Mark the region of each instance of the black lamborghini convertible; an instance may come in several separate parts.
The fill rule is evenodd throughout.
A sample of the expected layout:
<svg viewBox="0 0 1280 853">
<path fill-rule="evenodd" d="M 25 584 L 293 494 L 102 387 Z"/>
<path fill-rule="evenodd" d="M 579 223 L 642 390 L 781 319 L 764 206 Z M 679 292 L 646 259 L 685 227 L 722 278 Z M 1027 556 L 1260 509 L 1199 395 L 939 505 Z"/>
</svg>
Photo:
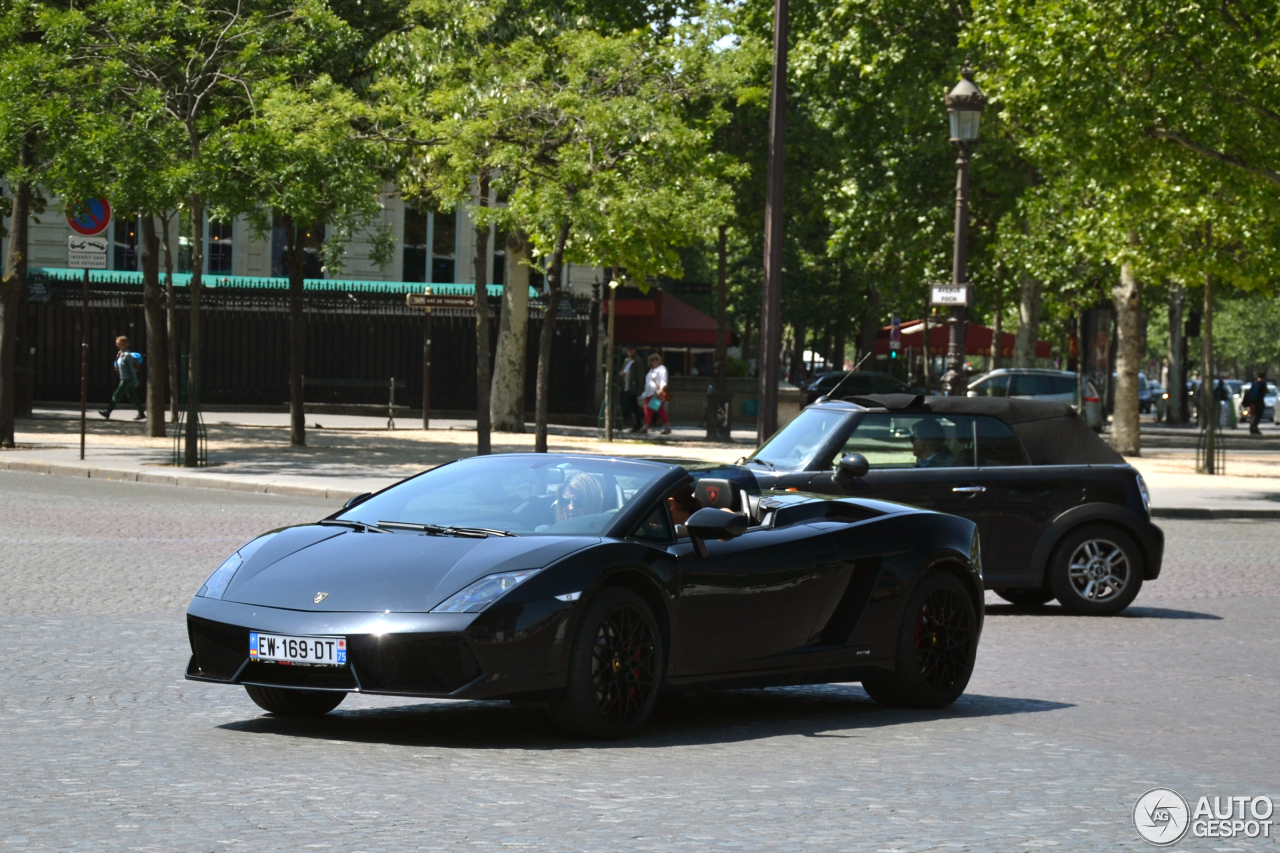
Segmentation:
<svg viewBox="0 0 1280 853">
<path fill-rule="evenodd" d="M 351 502 L 341 511 L 316 523 L 276 530 L 247 543 L 215 570 L 188 607 L 191 652 L 187 679 L 243 685 L 257 705 L 279 715 L 322 715 L 337 706 L 348 692 L 460 698 L 519 698 L 545 701 L 560 728 L 588 737 L 624 737 L 641 727 L 662 690 L 860 681 L 875 701 L 894 706 L 943 707 L 961 695 L 970 677 L 982 625 L 982 575 L 976 527 L 968 520 L 886 502 L 759 490 L 746 470 L 584 456 L 521 454 L 458 460 Z"/>
</svg>

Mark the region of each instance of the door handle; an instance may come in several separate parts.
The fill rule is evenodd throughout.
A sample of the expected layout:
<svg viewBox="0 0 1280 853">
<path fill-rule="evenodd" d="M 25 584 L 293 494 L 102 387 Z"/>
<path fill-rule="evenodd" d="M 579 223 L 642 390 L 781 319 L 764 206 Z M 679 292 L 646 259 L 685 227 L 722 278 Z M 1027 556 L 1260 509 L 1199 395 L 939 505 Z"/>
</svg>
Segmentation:
<svg viewBox="0 0 1280 853">
<path fill-rule="evenodd" d="M 976 485 L 974 486 L 961 486 L 953 487 L 952 492 L 974 494 L 981 493 L 986 491 L 986 486 Z"/>
</svg>

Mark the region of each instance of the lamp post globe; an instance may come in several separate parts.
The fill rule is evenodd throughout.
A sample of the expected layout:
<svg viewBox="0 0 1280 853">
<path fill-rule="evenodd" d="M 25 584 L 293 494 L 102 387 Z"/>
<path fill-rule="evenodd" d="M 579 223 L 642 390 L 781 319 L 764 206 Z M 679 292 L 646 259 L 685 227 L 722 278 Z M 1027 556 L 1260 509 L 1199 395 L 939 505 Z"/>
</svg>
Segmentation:
<svg viewBox="0 0 1280 853">
<path fill-rule="evenodd" d="M 950 123 L 950 140 L 958 149 L 952 286 L 964 288 L 967 295 L 964 304 L 953 306 L 948 321 L 950 329 L 947 357 L 947 370 L 942 379 L 945 394 L 952 396 L 964 396 L 967 392 L 968 377 L 965 368 L 965 354 L 967 307 L 972 298 L 967 275 L 967 250 L 969 171 L 972 149 L 977 145 L 981 117 L 988 100 L 973 80 L 973 70 L 967 61 L 961 70 L 961 80 L 945 97 Z"/>
</svg>

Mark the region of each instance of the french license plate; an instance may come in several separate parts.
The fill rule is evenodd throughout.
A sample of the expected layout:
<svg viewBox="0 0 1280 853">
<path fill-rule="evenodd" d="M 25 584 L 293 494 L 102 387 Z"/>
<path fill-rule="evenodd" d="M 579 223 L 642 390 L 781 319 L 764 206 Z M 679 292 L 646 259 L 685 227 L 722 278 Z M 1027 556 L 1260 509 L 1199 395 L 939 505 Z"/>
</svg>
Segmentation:
<svg viewBox="0 0 1280 853">
<path fill-rule="evenodd" d="M 249 655 L 251 660 L 276 663 L 341 666 L 347 664 L 347 647 L 344 637 L 315 637 L 280 635 L 257 632 L 249 632 Z"/>
</svg>

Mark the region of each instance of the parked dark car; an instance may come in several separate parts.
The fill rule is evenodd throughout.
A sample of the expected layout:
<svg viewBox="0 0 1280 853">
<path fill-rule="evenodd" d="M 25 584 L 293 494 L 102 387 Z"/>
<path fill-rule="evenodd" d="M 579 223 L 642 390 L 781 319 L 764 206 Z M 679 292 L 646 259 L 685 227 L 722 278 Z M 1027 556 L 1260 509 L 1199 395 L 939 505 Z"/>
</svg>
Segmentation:
<svg viewBox="0 0 1280 853">
<path fill-rule="evenodd" d="M 1139 473 L 1100 439 L 1068 405 L 1015 399 L 887 395 L 823 402 L 807 408 L 746 460 L 761 486 L 898 501 L 968 518 L 977 524 L 982 538 L 985 586 L 1012 603 L 1035 607 L 1056 598 L 1067 612 L 1105 616 L 1118 613 L 1134 600 L 1144 582 L 1158 578 L 1163 554 L 1163 532 L 1151 522 L 1148 491 Z"/>
<path fill-rule="evenodd" d="M 962 694 L 972 670 L 983 620 L 980 542 L 974 522 L 877 500 L 761 491 L 745 468 L 546 454 L 480 456 L 446 464 L 354 502 L 325 520 L 270 532 L 243 546 L 215 571 L 189 605 L 187 623 L 192 652 L 186 678 L 245 687 L 254 702 L 278 716 L 324 715 L 352 692 L 465 699 L 517 698 L 547 702 L 554 722 L 574 734 L 602 738 L 627 736 L 642 726 L 662 690 L 860 681 L 875 701 L 896 706 L 943 708 Z"/>
<path fill-rule="evenodd" d="M 907 393 L 914 394 L 921 394 L 925 393 L 922 389 L 914 388 L 888 374 L 877 371 L 833 371 L 819 374 L 805 386 L 807 403 L 812 405 L 819 397 L 830 395 L 839 384 L 839 396 Z"/>
</svg>

